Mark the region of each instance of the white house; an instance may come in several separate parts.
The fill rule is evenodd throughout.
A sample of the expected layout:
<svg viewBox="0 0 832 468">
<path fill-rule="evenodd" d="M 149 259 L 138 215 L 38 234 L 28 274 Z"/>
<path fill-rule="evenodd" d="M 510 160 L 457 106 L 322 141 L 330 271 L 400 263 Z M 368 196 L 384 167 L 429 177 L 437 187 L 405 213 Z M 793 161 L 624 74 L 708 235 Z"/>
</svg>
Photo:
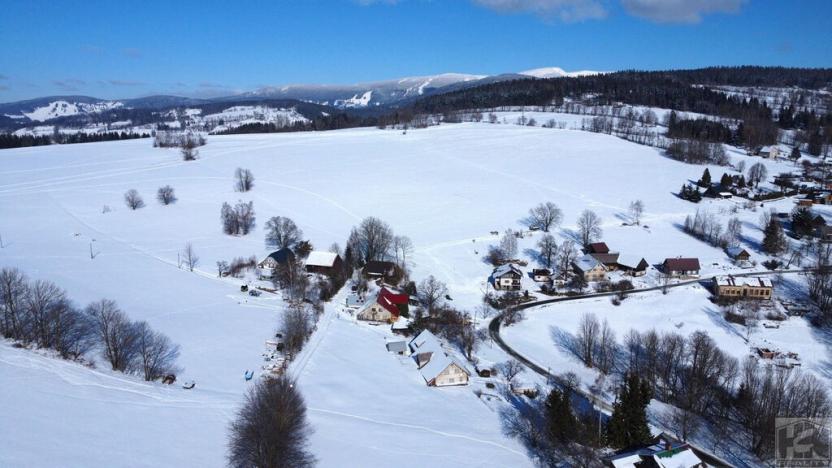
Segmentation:
<svg viewBox="0 0 832 468">
<path fill-rule="evenodd" d="M 521 289 L 521 285 L 522 271 L 512 264 L 504 264 L 506 265 L 501 265 L 494 269 L 489 280 L 495 289 L 500 290 L 517 290 Z"/>
<path fill-rule="evenodd" d="M 592 281 L 600 281 L 605 279 L 606 275 L 606 269 L 603 264 L 596 259 L 593 255 L 588 254 L 579 258 L 573 262 L 573 268 L 577 274 L 581 275 L 587 282 Z"/>
<path fill-rule="evenodd" d="M 294 253 L 288 248 L 283 248 L 270 254 L 264 259 L 258 263 L 257 268 L 258 276 L 262 278 L 272 278 L 279 265 L 284 265 L 293 260 L 295 257 Z"/>
<path fill-rule="evenodd" d="M 428 386 L 444 386 L 467 385 L 470 375 L 463 365 L 445 352 L 438 338 L 429 331 L 425 329 L 410 342 L 410 348 L 421 374 Z"/>
</svg>

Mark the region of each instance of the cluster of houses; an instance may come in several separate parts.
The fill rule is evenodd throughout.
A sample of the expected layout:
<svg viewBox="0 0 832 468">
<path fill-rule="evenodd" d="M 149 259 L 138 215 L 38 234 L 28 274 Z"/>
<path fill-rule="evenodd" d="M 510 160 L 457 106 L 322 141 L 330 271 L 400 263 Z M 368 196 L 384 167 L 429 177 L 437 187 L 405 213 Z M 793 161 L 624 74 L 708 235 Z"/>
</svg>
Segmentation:
<svg viewBox="0 0 832 468">
<path fill-rule="evenodd" d="M 611 251 L 607 244 L 602 242 L 588 244 L 583 255 L 572 262 L 571 267 L 572 273 L 581 277 L 587 282 L 606 281 L 608 272 L 619 271 L 630 276 L 637 277 L 645 275 L 650 266 L 646 259 L 639 256 L 625 255 Z M 522 288 L 521 280 L 524 273 L 519 267 L 513 264 L 504 264 L 495 268 L 489 278 L 489 282 L 495 290 L 508 291 L 516 291 Z M 665 259 L 661 266 L 663 272 L 669 276 L 677 278 L 694 278 L 698 276 L 700 271 L 700 264 L 698 258 L 687 258 L 679 257 Z M 535 282 L 552 283 L 556 274 L 548 269 L 533 269 L 531 276 Z"/>
</svg>

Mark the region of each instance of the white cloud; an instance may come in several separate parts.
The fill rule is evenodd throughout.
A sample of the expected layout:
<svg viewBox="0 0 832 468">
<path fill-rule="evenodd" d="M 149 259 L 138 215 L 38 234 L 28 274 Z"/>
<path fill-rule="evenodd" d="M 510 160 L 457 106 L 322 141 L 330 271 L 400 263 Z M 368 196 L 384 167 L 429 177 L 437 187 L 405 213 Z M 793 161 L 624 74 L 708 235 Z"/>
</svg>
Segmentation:
<svg viewBox="0 0 832 468">
<path fill-rule="evenodd" d="M 703 15 L 714 13 L 735 13 L 739 11 L 742 5 L 747 0 L 622 0 L 623 6 L 630 14 L 660 23 L 697 23 L 701 21 Z"/>
<path fill-rule="evenodd" d="M 590 19 L 603 19 L 608 13 L 599 0 L 472 0 L 475 4 L 501 12 L 510 13 L 532 13 L 546 20 L 560 20 L 566 22 L 572 22 Z"/>
</svg>

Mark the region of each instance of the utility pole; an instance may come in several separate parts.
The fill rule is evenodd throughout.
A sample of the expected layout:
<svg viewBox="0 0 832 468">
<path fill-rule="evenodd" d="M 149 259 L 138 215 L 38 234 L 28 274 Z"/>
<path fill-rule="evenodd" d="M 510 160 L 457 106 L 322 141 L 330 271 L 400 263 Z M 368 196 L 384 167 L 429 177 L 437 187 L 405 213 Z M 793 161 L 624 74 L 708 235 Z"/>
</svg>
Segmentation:
<svg viewBox="0 0 832 468">
<path fill-rule="evenodd" d="M 4 248 L 4 245 L 2 239 L 2 235 L 0 235 L 0 248 Z"/>
</svg>

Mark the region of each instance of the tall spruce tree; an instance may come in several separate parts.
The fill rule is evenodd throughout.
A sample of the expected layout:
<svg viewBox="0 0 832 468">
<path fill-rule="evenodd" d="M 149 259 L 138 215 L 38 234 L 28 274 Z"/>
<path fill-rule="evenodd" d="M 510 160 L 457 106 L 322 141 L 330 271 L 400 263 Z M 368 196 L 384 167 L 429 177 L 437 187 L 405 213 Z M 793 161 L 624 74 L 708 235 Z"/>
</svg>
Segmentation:
<svg viewBox="0 0 832 468">
<path fill-rule="evenodd" d="M 786 249 L 787 243 L 784 233 L 779 221 L 772 218 L 764 230 L 764 237 L 762 245 L 763 251 L 769 254 L 776 255 L 782 252 Z"/>
<path fill-rule="evenodd" d="M 709 168 L 706 168 L 703 173 L 703 174 L 700 179 L 697 183 L 700 187 L 704 187 L 706 188 L 710 186 L 712 181 L 710 173 L 708 169 Z"/>
<path fill-rule="evenodd" d="M 549 394 L 545 403 L 545 414 L 547 431 L 550 441 L 556 444 L 563 444 L 576 437 L 577 425 L 577 419 L 573 413 L 569 393 L 554 388 Z"/>
<path fill-rule="evenodd" d="M 653 396 L 648 382 L 631 373 L 627 375 L 625 381 L 619 389 L 617 400 L 613 408 L 613 412 L 606 429 L 607 444 L 616 448 L 625 448 L 649 443 L 652 437 L 647 422 L 646 408 Z"/>
</svg>

